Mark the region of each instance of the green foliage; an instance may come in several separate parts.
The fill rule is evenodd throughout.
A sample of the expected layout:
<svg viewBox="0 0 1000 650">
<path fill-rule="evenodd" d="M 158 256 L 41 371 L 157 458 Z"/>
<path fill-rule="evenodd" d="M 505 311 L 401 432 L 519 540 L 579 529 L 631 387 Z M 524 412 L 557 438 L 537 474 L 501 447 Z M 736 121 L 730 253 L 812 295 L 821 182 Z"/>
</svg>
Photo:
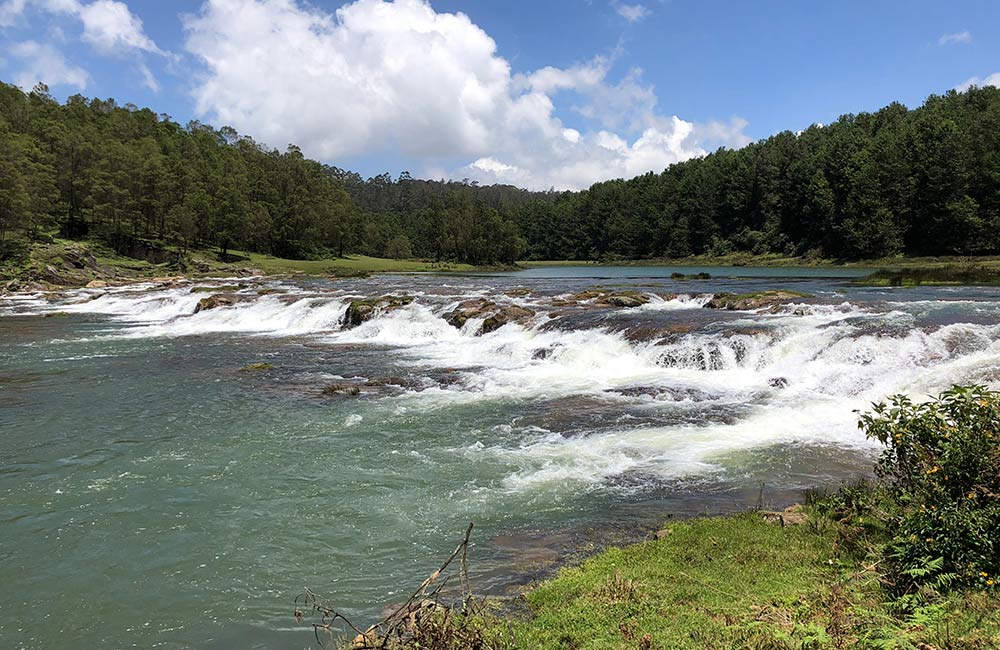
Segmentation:
<svg viewBox="0 0 1000 650">
<path fill-rule="evenodd" d="M 942 592 L 954 584 L 995 588 L 1000 570 L 1000 400 L 1000 395 L 981 387 L 955 387 L 941 394 L 936 401 L 915 404 L 904 396 L 893 397 L 889 405 L 877 404 L 872 413 L 864 415 L 859 423 L 869 436 L 878 440 L 886 447 L 879 461 L 878 474 L 887 481 L 897 506 L 889 519 L 889 537 L 886 548 L 887 569 L 895 591 L 902 596 L 927 586 Z"/>
</svg>

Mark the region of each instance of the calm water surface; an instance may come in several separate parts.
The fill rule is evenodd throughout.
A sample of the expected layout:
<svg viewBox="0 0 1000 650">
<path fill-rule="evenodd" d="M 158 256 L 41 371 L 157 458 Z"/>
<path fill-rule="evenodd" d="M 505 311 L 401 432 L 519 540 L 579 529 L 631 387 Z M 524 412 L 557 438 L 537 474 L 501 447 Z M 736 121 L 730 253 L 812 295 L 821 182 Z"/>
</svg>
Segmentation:
<svg viewBox="0 0 1000 650">
<path fill-rule="evenodd" d="M 291 600 L 306 584 L 365 622 L 414 586 L 453 548 L 466 522 L 475 521 L 474 578 L 478 590 L 502 593 L 513 583 L 544 570 L 567 548 L 613 531 L 651 526 L 668 514 L 733 510 L 756 500 L 761 481 L 775 500 L 794 497 L 797 490 L 865 474 L 876 451 L 857 430 L 854 410 L 895 391 L 923 397 L 959 380 L 996 384 L 1000 374 L 1000 298 L 994 288 L 863 289 L 811 269 L 681 269 L 662 267 L 557 267 L 486 276 L 386 276 L 354 281 L 269 281 L 240 289 L 245 302 L 192 314 L 203 292 L 151 286 L 0 298 L 0 648 L 307 648 L 313 644 L 310 630 L 291 619 Z M 440 317 L 471 296 L 529 307 L 537 319 L 476 337 L 477 320 L 457 330 Z M 702 307 L 712 292 L 789 288 L 815 296 L 769 312 L 722 312 Z M 649 292 L 652 302 L 636 310 L 566 305 L 559 296 L 595 286 Z M 415 295 L 414 303 L 348 330 L 339 323 L 351 297 Z M 334 382 L 356 382 L 363 390 L 357 397 L 322 395 L 322 388 Z M 712 272 L 712 281 L 673 281 L 669 273 Z M 245 373 L 243 365 L 270 362 L 272 370 Z"/>
</svg>

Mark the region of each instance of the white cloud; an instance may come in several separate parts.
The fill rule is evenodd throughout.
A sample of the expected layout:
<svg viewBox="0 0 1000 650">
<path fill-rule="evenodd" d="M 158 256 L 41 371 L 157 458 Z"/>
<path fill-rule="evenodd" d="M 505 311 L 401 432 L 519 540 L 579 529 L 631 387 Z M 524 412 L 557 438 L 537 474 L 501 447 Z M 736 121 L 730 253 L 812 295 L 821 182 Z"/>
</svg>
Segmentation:
<svg viewBox="0 0 1000 650">
<path fill-rule="evenodd" d="M 938 40 L 939 45 L 958 44 L 968 44 L 972 42 L 972 36 L 968 29 L 960 32 L 947 34 L 942 35 Z"/>
<path fill-rule="evenodd" d="M 155 53 L 170 58 L 174 55 L 160 49 L 152 39 L 145 33 L 141 19 L 132 12 L 126 3 L 118 0 L 96 0 L 86 3 L 76 0 L 5 0 L 0 3 L 0 27 L 11 26 L 21 19 L 29 7 L 51 14 L 65 14 L 74 16 L 81 21 L 83 29 L 81 39 L 103 55 L 134 55 L 141 52 Z M 155 91 L 159 91 L 159 83 L 142 58 L 137 58 L 135 64 L 145 86 Z M 19 79 L 36 74 L 42 69 L 43 62 L 29 62 L 28 67 L 20 74 Z M 75 80 L 72 84 L 82 88 L 78 81 L 86 78 L 86 73 L 80 68 L 68 65 L 66 69 L 74 71 L 70 76 Z M 47 47 L 49 70 L 60 70 L 54 55 L 63 56 L 51 47 Z M 61 34 L 62 29 L 55 25 L 50 32 Z M 84 72 L 81 78 L 79 72 Z"/>
<path fill-rule="evenodd" d="M 616 6 L 617 13 L 631 23 L 634 23 L 639 21 L 646 17 L 650 14 L 650 10 L 642 4 L 620 4 Z"/>
<path fill-rule="evenodd" d="M 746 142 L 741 123 L 699 125 L 657 112 L 654 89 L 642 83 L 642 70 L 633 69 L 615 83 L 608 79 L 614 57 L 601 57 L 567 68 L 548 67 L 516 76 L 490 36 L 463 14 L 438 13 L 424 0 L 357 0 L 332 15 L 297 0 L 206 0 L 197 15 L 185 17 L 186 48 L 206 66 L 195 88 L 196 112 L 214 123 L 231 125 L 274 147 L 297 142 L 307 154 L 333 162 L 339 157 L 391 151 L 422 159 L 435 176 L 454 159 L 475 161 L 455 169 L 455 176 L 541 188 L 580 188 L 604 178 L 635 175 L 704 153 L 702 141 Z M 565 108 L 598 125 L 591 130 L 568 128 L 557 115 L 556 100 L 577 102 Z"/>
<path fill-rule="evenodd" d="M 955 87 L 955 90 L 959 92 L 963 92 L 974 86 L 980 87 L 991 86 L 1000 88 L 1000 72 L 996 72 L 984 78 L 972 77 L 963 82 Z"/>
<path fill-rule="evenodd" d="M 31 89 L 36 83 L 42 82 L 50 86 L 63 85 L 74 86 L 82 90 L 86 87 L 89 79 L 87 72 L 83 69 L 68 63 L 60 51 L 47 44 L 43 44 L 33 41 L 25 41 L 14 45 L 10 50 L 11 54 L 24 61 L 25 65 L 15 77 L 15 84 L 27 90 Z"/>
<path fill-rule="evenodd" d="M 77 13 L 83 24 L 83 40 L 104 53 L 138 50 L 161 54 L 163 53 L 144 32 L 142 21 L 133 13 L 125 3 L 114 0 L 97 0 L 89 4 L 81 6 Z"/>
<path fill-rule="evenodd" d="M 161 87 L 158 81 L 145 63 L 140 62 L 138 65 L 138 70 L 142 79 L 143 85 L 154 93 L 158 93 L 160 91 Z"/>
<path fill-rule="evenodd" d="M 8 27 L 14 25 L 24 12 L 26 5 L 26 0 L 6 0 L 0 3 L 0 27 Z"/>
</svg>

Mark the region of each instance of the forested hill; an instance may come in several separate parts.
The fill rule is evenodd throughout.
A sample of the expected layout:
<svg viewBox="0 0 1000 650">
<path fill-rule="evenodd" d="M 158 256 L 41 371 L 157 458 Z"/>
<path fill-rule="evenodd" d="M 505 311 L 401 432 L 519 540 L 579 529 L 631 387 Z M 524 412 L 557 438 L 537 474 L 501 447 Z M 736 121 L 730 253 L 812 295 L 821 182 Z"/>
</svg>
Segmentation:
<svg viewBox="0 0 1000 650">
<path fill-rule="evenodd" d="M 877 112 L 843 116 L 835 123 L 796 134 L 784 132 L 736 151 L 722 149 L 705 157 L 674 165 L 661 173 L 600 183 L 583 192 L 530 192 L 512 187 L 379 176 L 369 179 L 307 159 L 295 145 L 278 153 L 227 127 L 218 130 L 196 122 L 183 126 L 148 109 L 75 95 L 60 105 L 42 85 L 28 93 L 0 82 L 0 244 L 0 254 L 17 248 L 10 243 L 59 231 L 64 236 L 98 238 L 124 250 L 140 239 L 185 248 L 211 246 L 302 258 L 359 253 L 390 257 L 415 257 L 483 264 L 528 259 L 633 259 L 741 252 L 805 255 L 851 259 L 891 255 L 990 254 L 1000 252 L 1000 90 L 990 87 L 932 97 L 915 110 L 894 103 Z"/>
</svg>

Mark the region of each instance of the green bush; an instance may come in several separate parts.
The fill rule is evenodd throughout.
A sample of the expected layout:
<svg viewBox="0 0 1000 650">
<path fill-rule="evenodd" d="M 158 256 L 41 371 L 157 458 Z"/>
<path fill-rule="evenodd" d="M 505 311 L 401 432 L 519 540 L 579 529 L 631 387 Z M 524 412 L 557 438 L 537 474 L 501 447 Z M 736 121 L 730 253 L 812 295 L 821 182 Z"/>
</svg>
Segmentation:
<svg viewBox="0 0 1000 650">
<path fill-rule="evenodd" d="M 902 597 L 928 587 L 942 592 L 952 586 L 975 586 L 997 589 L 1000 571 L 1000 394 L 979 386 L 955 387 L 928 403 L 914 403 L 902 396 L 892 397 L 889 405 L 879 404 L 858 423 L 868 435 L 886 445 L 876 468 L 895 502 L 888 515 L 888 539 L 884 548 L 883 568 L 893 591 Z"/>
</svg>

